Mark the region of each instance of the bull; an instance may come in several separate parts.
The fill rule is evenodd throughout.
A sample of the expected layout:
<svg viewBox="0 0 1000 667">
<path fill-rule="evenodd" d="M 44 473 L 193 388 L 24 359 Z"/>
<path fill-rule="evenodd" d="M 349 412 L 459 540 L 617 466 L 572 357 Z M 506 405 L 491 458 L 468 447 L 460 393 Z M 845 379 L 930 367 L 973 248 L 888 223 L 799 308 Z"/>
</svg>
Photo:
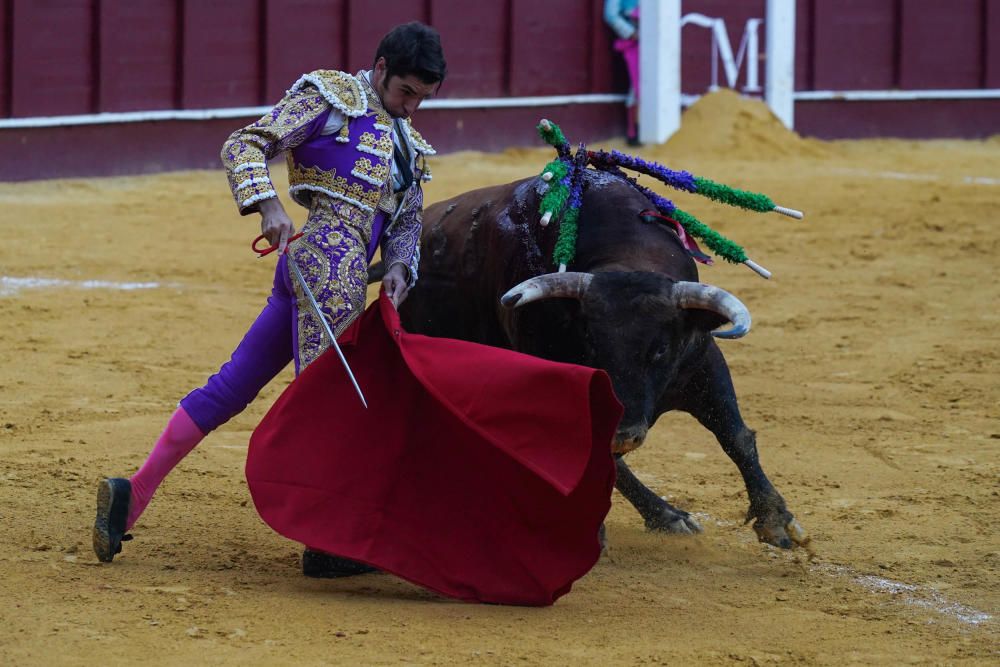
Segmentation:
<svg viewBox="0 0 1000 667">
<path fill-rule="evenodd" d="M 585 170 L 575 260 L 567 273 L 552 273 L 550 256 L 557 237 L 557 225 L 540 226 L 537 211 L 546 186 L 539 177 L 471 191 L 426 208 L 421 242 L 420 279 L 399 312 L 408 331 L 434 336 L 456 338 L 506 348 L 548 359 L 604 369 L 625 409 L 612 446 L 616 458 L 618 491 L 635 507 L 649 530 L 671 533 L 696 533 L 702 530 L 696 519 L 645 486 L 626 465 L 623 455 L 641 445 L 659 416 L 674 409 L 689 413 L 713 434 L 743 476 L 749 499 L 747 518 L 761 541 L 787 549 L 808 539 L 760 465 L 755 435 L 742 419 L 727 363 L 714 338 L 740 337 L 750 329 L 750 313 L 738 299 L 720 288 L 700 283 L 696 265 L 673 229 L 639 214 L 654 207 L 648 197 L 618 176 L 591 169 Z"/>
</svg>

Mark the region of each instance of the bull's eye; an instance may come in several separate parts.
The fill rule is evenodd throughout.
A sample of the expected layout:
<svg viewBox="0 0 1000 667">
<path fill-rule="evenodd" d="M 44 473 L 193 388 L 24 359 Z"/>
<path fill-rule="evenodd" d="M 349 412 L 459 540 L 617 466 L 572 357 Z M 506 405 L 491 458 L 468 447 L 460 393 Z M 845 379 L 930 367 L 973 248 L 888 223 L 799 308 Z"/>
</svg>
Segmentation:
<svg viewBox="0 0 1000 667">
<path fill-rule="evenodd" d="M 652 350 L 651 359 L 654 364 L 661 361 L 667 356 L 669 352 L 669 348 L 666 342 L 662 342 Z"/>
</svg>

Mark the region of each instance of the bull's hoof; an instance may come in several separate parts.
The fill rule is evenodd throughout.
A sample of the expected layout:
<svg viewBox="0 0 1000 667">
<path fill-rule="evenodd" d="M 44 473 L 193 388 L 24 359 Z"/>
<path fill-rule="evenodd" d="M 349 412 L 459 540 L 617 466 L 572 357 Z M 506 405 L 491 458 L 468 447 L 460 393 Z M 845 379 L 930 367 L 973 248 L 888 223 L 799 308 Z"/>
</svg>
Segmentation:
<svg viewBox="0 0 1000 667">
<path fill-rule="evenodd" d="M 704 531 L 697 520 L 685 511 L 667 506 L 656 515 L 646 518 L 645 523 L 647 530 L 675 534 L 698 534 Z"/>
<path fill-rule="evenodd" d="M 753 528 L 757 536 L 759 541 L 774 546 L 784 549 L 791 549 L 793 545 L 792 541 L 785 531 L 783 527 L 771 525 L 758 521 L 754 523 Z"/>
<path fill-rule="evenodd" d="M 759 519 L 754 523 L 753 528 L 758 537 L 759 541 L 784 549 L 790 549 L 797 545 L 802 547 L 811 552 L 810 544 L 811 539 L 795 518 L 789 518 L 782 523 L 777 521 L 768 521 Z"/>
</svg>

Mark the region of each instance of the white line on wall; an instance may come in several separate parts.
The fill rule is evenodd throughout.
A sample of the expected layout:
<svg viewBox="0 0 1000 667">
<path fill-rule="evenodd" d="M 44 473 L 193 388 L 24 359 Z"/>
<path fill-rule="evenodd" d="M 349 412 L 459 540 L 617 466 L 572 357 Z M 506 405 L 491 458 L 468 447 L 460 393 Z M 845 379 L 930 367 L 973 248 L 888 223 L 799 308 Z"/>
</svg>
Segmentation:
<svg viewBox="0 0 1000 667">
<path fill-rule="evenodd" d="M 271 110 L 268 106 L 223 108 L 151 110 L 127 112 L 109 112 L 55 116 L 39 116 L 16 118 L 0 118 L 0 130 L 48 127 L 56 127 L 182 120 L 191 121 L 259 117 Z M 841 101 L 913 101 L 929 99 L 948 100 L 975 99 L 1000 99 L 1000 89 L 946 89 L 942 90 L 924 90 L 798 91 L 791 94 L 796 102 L 836 100 Z M 621 103 L 626 100 L 626 95 L 607 93 L 595 94 L 571 94 L 567 95 L 493 98 L 450 98 L 429 100 L 422 105 L 422 109 L 481 109 Z M 694 103 L 702 95 L 681 93 L 680 102 L 684 108 Z"/>
<path fill-rule="evenodd" d="M 974 99 L 1000 99 L 1000 89 L 939 89 L 937 90 L 866 90 L 844 91 L 798 91 L 793 94 L 795 101 L 825 101 L 829 100 L 848 101 L 913 101 L 933 99 L 941 100 Z"/>
<path fill-rule="evenodd" d="M 174 110 L 157 110 L 126 112 L 110 112 L 59 116 L 12 118 L 0 118 L 0 130 L 47 127 L 55 127 L 183 120 L 182 121 L 261 117 L 272 109 L 267 106 Z M 579 94 L 572 95 L 496 98 L 454 98 L 430 100 L 421 105 L 421 110 L 446 109 L 472 109 L 515 108 L 588 104 L 624 103 L 626 96 L 621 94 Z"/>
</svg>

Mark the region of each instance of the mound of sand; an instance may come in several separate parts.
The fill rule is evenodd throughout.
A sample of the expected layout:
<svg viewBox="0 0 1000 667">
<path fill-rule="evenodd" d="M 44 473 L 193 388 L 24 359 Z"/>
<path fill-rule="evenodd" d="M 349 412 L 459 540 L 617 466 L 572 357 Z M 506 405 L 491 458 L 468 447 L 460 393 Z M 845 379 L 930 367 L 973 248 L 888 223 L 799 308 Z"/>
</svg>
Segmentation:
<svg viewBox="0 0 1000 667">
<path fill-rule="evenodd" d="M 763 101 L 744 97 L 730 89 L 720 89 L 702 97 L 682 114 L 681 127 L 668 141 L 664 149 L 672 154 L 701 153 L 709 152 L 721 157 L 753 159 L 773 155 L 804 154 L 819 157 L 825 152 L 822 142 L 801 137 L 783 124 Z"/>
</svg>

